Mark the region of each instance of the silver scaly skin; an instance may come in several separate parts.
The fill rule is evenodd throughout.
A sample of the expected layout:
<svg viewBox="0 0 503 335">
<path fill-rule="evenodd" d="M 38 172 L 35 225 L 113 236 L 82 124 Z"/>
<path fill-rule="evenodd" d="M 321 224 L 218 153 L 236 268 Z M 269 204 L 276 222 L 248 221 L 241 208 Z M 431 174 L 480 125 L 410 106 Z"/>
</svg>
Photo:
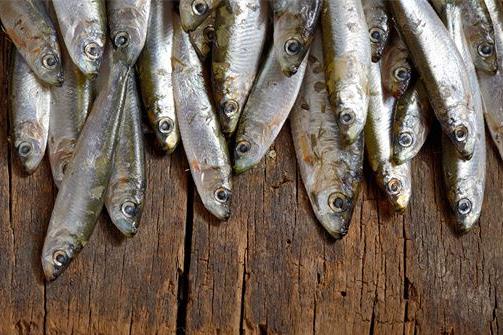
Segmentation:
<svg viewBox="0 0 503 335">
<path fill-rule="evenodd" d="M 323 69 L 323 59 L 321 34 L 316 34 L 313 42 L 303 83 L 295 105 L 290 116 L 291 131 L 298 164 L 304 185 L 316 217 L 322 225 L 333 237 L 338 239 L 343 237 L 347 234 L 355 205 L 359 194 L 363 173 L 363 160 L 364 148 L 363 133 L 352 145 L 345 145 L 335 115 L 331 110 L 325 83 L 325 77 Z"/>
<path fill-rule="evenodd" d="M 391 27 L 391 21 L 384 0 L 362 0 L 363 7 L 368 27 L 369 36 L 371 44 L 372 56 L 372 62 L 378 62 L 381 58 L 385 47 L 386 47 L 390 33 Z"/>
<path fill-rule="evenodd" d="M 182 27 L 184 31 L 189 32 L 193 31 L 199 27 L 221 4 L 222 0 L 180 0 L 179 5 L 179 9 Z"/>
<path fill-rule="evenodd" d="M 178 17 L 174 16 L 174 28 L 175 32 L 173 62 L 173 83 L 177 115 L 183 144 L 194 182 L 204 206 L 216 217 L 221 220 L 227 220 L 230 216 L 230 209 L 232 190 L 231 178 L 232 170 L 226 141 L 221 131 L 216 112 L 209 94 L 210 88 L 205 77 L 204 67 L 190 42 L 188 34 L 182 30 Z"/>
</svg>

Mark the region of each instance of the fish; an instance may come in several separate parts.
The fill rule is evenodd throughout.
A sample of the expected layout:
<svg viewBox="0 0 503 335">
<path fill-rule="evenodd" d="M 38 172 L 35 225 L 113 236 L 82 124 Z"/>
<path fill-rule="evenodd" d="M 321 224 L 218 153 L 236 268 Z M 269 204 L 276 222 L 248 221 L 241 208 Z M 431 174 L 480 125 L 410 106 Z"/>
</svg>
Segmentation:
<svg viewBox="0 0 503 335">
<path fill-rule="evenodd" d="M 388 1 L 397 26 L 410 51 L 411 58 L 424 83 L 437 119 L 440 123 L 444 133 L 450 138 L 456 147 L 460 157 L 466 160 L 470 159 L 473 154 L 476 138 L 475 114 L 468 76 L 461 56 L 444 25 L 429 3 L 425 0 L 416 1 L 404 0 Z"/>
<path fill-rule="evenodd" d="M 363 165 L 364 147 L 363 134 L 352 144 L 346 145 L 339 128 L 335 115 L 331 109 L 325 82 L 321 34 L 317 33 L 312 44 L 302 87 L 289 119 L 293 141 L 300 173 L 313 210 L 318 220 L 331 236 L 337 239 L 344 237 L 348 232 L 353 212 L 361 187 L 363 176 Z"/>
<path fill-rule="evenodd" d="M 66 175 L 59 190 L 52 213 L 42 251 L 41 261 L 45 276 L 48 281 L 52 281 L 59 277 L 79 253 L 88 241 L 93 231 L 104 204 L 105 195 L 112 171 L 113 159 L 118 137 L 117 135 L 124 105 L 127 80 L 130 68 L 116 52 L 111 52 L 110 70 L 104 72 L 108 79 L 106 84 L 94 103 L 76 145 L 73 159 L 67 169 Z"/>
<path fill-rule="evenodd" d="M 104 0 L 85 1 L 77 0 L 53 0 L 52 3 L 56 14 L 59 27 L 62 33 L 64 42 L 70 55 L 71 59 L 81 72 L 88 76 L 96 76 L 101 65 L 106 38 L 106 12 Z"/>
<path fill-rule="evenodd" d="M 488 9 L 484 0 L 466 0 L 461 2 L 464 32 L 467 39 L 471 57 L 477 70 L 484 71 L 490 74 L 494 74 L 498 68 L 497 52 L 495 46 L 495 34 L 491 17 Z"/>
<path fill-rule="evenodd" d="M 151 0 L 106 0 L 108 22 L 112 43 L 115 49 L 119 50 L 122 57 L 126 64 L 131 66 L 135 64 L 146 42 L 148 24 L 151 5 Z"/>
<path fill-rule="evenodd" d="M 392 81 L 385 78 L 393 75 L 393 70 L 383 67 L 379 61 L 378 63 L 371 63 L 370 80 L 370 102 L 367 122 L 365 126 L 365 144 L 367 148 L 367 154 L 370 165 L 376 176 L 376 180 L 379 186 L 386 194 L 390 202 L 397 212 L 403 212 L 408 206 L 411 196 L 412 191 L 411 180 L 411 165 L 409 161 L 399 165 L 393 161 L 392 132 L 394 107 L 397 99 L 397 92 L 392 92 L 392 87 L 386 84 Z M 383 58 L 386 57 L 386 50 Z"/>
<path fill-rule="evenodd" d="M 182 27 L 184 31 L 189 32 L 193 31 L 199 27 L 220 5 L 223 0 L 180 0 L 179 5 L 179 10 L 181 21 Z"/>
<path fill-rule="evenodd" d="M 268 15 L 268 2 L 261 0 L 224 0 L 216 12 L 215 25 L 215 41 L 212 56 L 212 75 L 214 99 L 217 107 L 220 124 L 225 135 L 230 136 L 234 133 L 241 113 L 252 87 L 257 74 L 264 45 L 267 37 Z"/>
<path fill-rule="evenodd" d="M 340 1 L 324 1 L 321 19 L 323 38 L 325 69 L 330 102 L 346 141 L 350 144 L 354 142 L 363 130 L 366 121 L 369 102 L 369 75 L 371 60 L 371 48 L 368 33 L 368 28 L 362 6 L 361 0 L 342 0 Z"/>
<path fill-rule="evenodd" d="M 423 146 L 430 131 L 433 119 L 433 115 L 426 90 L 421 80 L 417 79 L 414 83 L 397 102 L 395 109 L 393 125 L 393 147 L 394 159 L 397 164 L 402 164 L 414 158 L 419 152 Z"/>
<path fill-rule="evenodd" d="M 368 27 L 368 32 L 371 44 L 372 58 L 372 62 L 377 62 L 381 59 L 384 49 L 386 46 L 390 35 L 391 27 L 390 17 L 384 0 L 362 0 L 362 3 Z"/>
<path fill-rule="evenodd" d="M 296 74 L 300 65 L 307 54 L 312 41 L 322 8 L 322 0 L 299 0 L 295 1 L 285 0 L 272 0 L 272 5 L 274 17 L 274 45 L 276 56 L 280 64 L 283 73 L 287 76 L 292 76 Z"/>
<path fill-rule="evenodd" d="M 474 130 L 476 135 L 475 149 L 472 158 L 467 161 L 457 158 L 456 149 L 448 139 L 443 136 L 442 141 L 442 163 L 444 175 L 444 181 L 448 200 L 456 219 L 456 228 L 459 232 L 464 233 L 472 229 L 479 219 L 481 212 L 485 189 L 486 169 L 486 147 L 484 117 L 484 105 L 481 95 L 476 72 L 471 55 L 468 43 L 465 37 L 463 29 L 463 15 L 460 6 L 446 1 L 442 5 L 443 19 L 454 42 L 463 58 L 465 67 L 469 76 L 469 81 L 475 108 L 476 122 Z"/>
<path fill-rule="evenodd" d="M 173 82 L 176 111 L 183 145 L 196 188 L 206 209 L 220 220 L 227 220 L 231 213 L 232 183 L 231 178 L 232 170 L 226 141 L 219 124 L 216 110 L 212 102 L 210 90 L 204 67 L 196 52 L 190 42 L 188 34 L 184 32 L 177 16 L 174 15 Z"/>
<path fill-rule="evenodd" d="M 127 86 L 123 114 L 118 132 L 118 141 L 114 156 L 112 172 L 105 197 L 105 206 L 114 225 L 127 237 L 132 237 L 137 233 L 143 209 L 147 180 L 146 182 L 145 163 L 145 153 L 141 123 L 141 113 L 140 100 L 135 77 L 132 73 L 130 73 Z"/>
<path fill-rule="evenodd" d="M 0 20 L 5 31 L 37 78 L 49 85 L 61 85 L 64 80 L 63 71 L 61 61 L 60 47 L 58 43 L 56 30 L 52 22 L 47 13 L 42 0 L 25 0 L 21 1 L 0 1 Z"/>
<path fill-rule="evenodd" d="M 275 56 L 274 48 L 271 48 L 253 87 L 238 124 L 234 149 L 234 162 L 233 169 L 236 174 L 242 173 L 254 167 L 261 161 L 280 132 L 292 109 L 301 86 L 307 63 L 307 56 L 299 67 L 297 75 L 290 77 L 285 76 Z"/>
<path fill-rule="evenodd" d="M 176 118 L 175 105 L 173 94 L 172 69 L 173 37 L 173 20 L 174 10 L 171 1 L 153 0 L 151 6 L 151 14 L 147 38 L 144 48 L 138 60 L 137 64 L 142 100 L 146 110 L 149 122 L 161 147 L 169 153 L 172 153 L 176 148 L 180 140 L 179 130 Z"/>
<path fill-rule="evenodd" d="M 211 53 L 212 47 L 216 37 L 215 28 L 215 20 L 216 14 L 214 10 L 197 28 L 189 33 L 189 37 L 192 44 L 199 56 L 204 62 Z"/>
<path fill-rule="evenodd" d="M 51 96 L 48 141 L 49 159 L 54 183 L 59 188 L 64 177 L 65 172 L 71 161 L 80 132 L 91 109 L 94 97 L 93 90 L 93 81 L 81 72 L 77 66 L 72 62 L 69 53 L 63 44 L 61 50 L 65 76 L 65 81 L 61 87 L 52 87 L 50 91 Z"/>
<path fill-rule="evenodd" d="M 19 51 L 13 50 L 12 72 L 9 90 L 11 116 L 10 117 L 12 138 L 12 142 L 22 165 L 24 169 L 28 174 L 32 174 L 38 167 L 45 153 L 47 143 L 49 124 L 51 97 L 51 93 L 49 87 L 40 82 Z"/>
</svg>

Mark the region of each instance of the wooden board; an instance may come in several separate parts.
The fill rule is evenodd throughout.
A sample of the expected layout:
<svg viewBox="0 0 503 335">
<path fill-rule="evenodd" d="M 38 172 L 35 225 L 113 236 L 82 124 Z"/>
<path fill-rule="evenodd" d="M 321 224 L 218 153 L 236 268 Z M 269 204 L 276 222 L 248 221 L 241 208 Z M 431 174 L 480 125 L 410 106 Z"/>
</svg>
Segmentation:
<svg viewBox="0 0 503 335">
<path fill-rule="evenodd" d="M 103 214 L 90 242 L 61 278 L 50 284 L 44 283 L 40 260 L 40 252 L 56 192 L 46 159 L 34 175 L 25 176 L 7 141 L 9 132 L 7 92 L 8 62 L 11 47 L 2 35 L 0 39 L 0 306 L 0 334 L 240 334 L 503 334 L 503 316 L 499 307 L 503 292 L 503 286 L 499 281 L 503 274 L 503 169 L 493 145 L 489 145 L 486 199 L 480 225 L 467 235 L 457 237 L 450 228 L 451 221 L 442 183 L 438 135 L 430 139 L 424 151 L 413 163 L 414 196 L 409 209 L 403 216 L 394 214 L 366 168 L 366 182 L 355 212 L 350 232 L 343 241 L 334 242 L 315 220 L 297 170 L 288 125 L 282 132 L 265 160 L 256 169 L 234 179 L 233 218 L 221 224 L 207 213 L 193 187 L 182 147 L 171 157 L 160 155 L 147 140 L 148 194 L 140 231 L 134 239 L 123 239 Z"/>
</svg>

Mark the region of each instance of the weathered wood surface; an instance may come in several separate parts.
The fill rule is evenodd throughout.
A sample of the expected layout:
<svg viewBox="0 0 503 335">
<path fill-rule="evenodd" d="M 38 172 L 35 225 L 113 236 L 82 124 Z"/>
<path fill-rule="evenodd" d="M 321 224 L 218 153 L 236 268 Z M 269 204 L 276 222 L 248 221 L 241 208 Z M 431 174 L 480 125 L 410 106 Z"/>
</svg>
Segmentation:
<svg viewBox="0 0 503 335">
<path fill-rule="evenodd" d="M 148 153 L 148 195 L 140 233 L 132 240 L 123 239 L 103 215 L 89 244 L 60 279 L 50 284 L 44 283 L 39 257 L 56 191 L 52 184 L 47 159 L 33 176 L 24 176 L 8 142 L 7 67 L 10 47 L 2 35 L 0 39 L 0 258 L 0 334 L 239 334 L 503 334 L 503 316 L 499 305 L 503 292 L 500 280 L 503 274 L 503 171 L 492 144 L 489 148 L 487 192 L 480 226 L 465 236 L 456 236 L 449 227 L 448 207 L 443 194 L 438 138 L 431 139 L 424 151 L 414 163 L 414 196 L 409 210 L 402 217 L 393 213 L 367 171 L 367 179 L 355 213 L 350 233 L 343 241 L 333 242 L 315 221 L 297 171 L 288 126 L 283 130 L 266 160 L 256 169 L 235 179 L 234 214 L 229 222 L 219 223 L 206 212 L 193 188 L 181 148 L 172 157 L 162 156 L 149 146 Z"/>
</svg>

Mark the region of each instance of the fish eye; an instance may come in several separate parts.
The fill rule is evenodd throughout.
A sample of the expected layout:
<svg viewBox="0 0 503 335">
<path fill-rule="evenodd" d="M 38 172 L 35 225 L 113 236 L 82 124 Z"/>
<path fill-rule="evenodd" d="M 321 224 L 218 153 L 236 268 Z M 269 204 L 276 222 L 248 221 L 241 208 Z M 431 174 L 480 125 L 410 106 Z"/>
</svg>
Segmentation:
<svg viewBox="0 0 503 335">
<path fill-rule="evenodd" d="M 468 136 L 468 130 L 466 126 L 462 125 L 460 125 L 454 129 L 454 137 L 457 142 L 462 142 L 466 140 Z"/>
<path fill-rule="evenodd" d="M 401 181 L 395 178 L 393 178 L 387 183 L 386 187 L 387 191 L 390 195 L 399 195 L 402 189 L 402 185 Z"/>
<path fill-rule="evenodd" d="M 347 197 L 343 194 L 338 192 L 330 194 L 330 195 L 328 199 L 328 204 L 331 209 L 335 212 L 338 213 L 345 212 L 347 209 L 347 201 L 348 201 Z"/>
<path fill-rule="evenodd" d="M 158 121 L 158 128 L 159 132 L 163 134 L 167 134 L 171 133 L 174 127 L 174 125 L 173 120 L 172 120 L 169 118 L 164 118 Z"/>
<path fill-rule="evenodd" d="M 244 140 L 242 140 L 237 144 L 236 149 L 239 154 L 246 154 L 251 149 L 251 145 L 248 141 Z"/>
<path fill-rule="evenodd" d="M 380 28 L 374 27 L 369 30 L 370 39 L 372 43 L 381 43 L 385 34 L 385 32 Z"/>
<path fill-rule="evenodd" d="M 477 49 L 480 56 L 484 58 L 489 57 L 494 53 L 494 47 L 490 43 L 484 42 L 479 45 Z"/>
<path fill-rule="evenodd" d="M 300 41 L 295 38 L 290 38 L 292 39 L 287 40 L 284 46 L 285 51 L 288 55 L 293 56 L 298 55 L 300 52 L 302 48 L 302 43 L 301 45 Z"/>
<path fill-rule="evenodd" d="M 118 48 L 122 48 L 126 47 L 129 43 L 129 35 L 128 33 L 124 31 L 117 32 L 113 40 L 114 41 L 114 45 Z"/>
<path fill-rule="evenodd" d="M 87 57 L 92 60 L 94 60 L 98 59 L 101 55 L 101 47 L 95 42 L 91 42 L 87 44 L 86 44 L 84 48 L 84 52 Z"/>
<path fill-rule="evenodd" d="M 137 214 L 138 208 L 137 204 L 131 201 L 125 201 L 121 206 L 121 212 L 128 218 L 132 218 Z"/>
<path fill-rule="evenodd" d="M 215 40 L 215 29 L 213 25 L 209 25 L 204 29 L 203 34 L 207 42 L 211 42 Z"/>
<path fill-rule="evenodd" d="M 343 111 L 342 111 L 339 117 L 339 122 L 343 125 L 350 125 L 353 123 L 354 123 L 355 118 L 355 114 L 351 111 L 347 110 Z"/>
<path fill-rule="evenodd" d="M 60 267 L 67 265 L 69 258 L 65 251 L 61 250 L 56 250 L 53 255 L 53 262 L 55 266 Z"/>
<path fill-rule="evenodd" d="M 396 68 L 393 73 L 394 78 L 398 81 L 405 81 L 409 79 L 411 75 L 409 69 L 405 67 L 401 66 L 401 67 Z"/>
<path fill-rule="evenodd" d="M 239 110 L 239 106 L 237 102 L 234 100 L 227 100 L 229 101 L 225 101 L 222 105 L 222 110 L 225 115 L 229 117 L 230 116 L 234 114 Z"/>
<path fill-rule="evenodd" d="M 22 157 L 26 157 L 29 156 L 32 151 L 33 147 L 31 143 L 24 141 L 26 142 L 21 142 L 18 146 L 17 150 L 19 155 Z"/>
<path fill-rule="evenodd" d="M 192 4 L 192 10 L 195 15 L 200 16 L 204 15 L 208 12 L 209 8 L 206 2 L 201 0 L 194 0 Z"/>
<path fill-rule="evenodd" d="M 401 133 L 400 134 L 398 140 L 399 145 L 405 148 L 412 146 L 412 145 L 414 142 L 414 138 L 412 134 L 408 132 L 403 132 Z"/>
<path fill-rule="evenodd" d="M 50 53 L 46 54 L 45 54 L 42 59 L 42 64 L 45 68 L 50 70 L 55 68 L 56 67 L 58 63 L 58 59 L 54 54 Z"/>
<path fill-rule="evenodd" d="M 227 189 L 223 187 L 221 187 L 217 189 L 214 194 L 216 200 L 221 203 L 225 203 L 228 202 L 231 196 L 231 192 Z"/>
<path fill-rule="evenodd" d="M 457 212 L 461 215 L 465 215 L 469 214 L 472 210 L 472 203 L 469 199 L 465 198 L 459 200 L 456 207 L 457 207 Z"/>
</svg>

